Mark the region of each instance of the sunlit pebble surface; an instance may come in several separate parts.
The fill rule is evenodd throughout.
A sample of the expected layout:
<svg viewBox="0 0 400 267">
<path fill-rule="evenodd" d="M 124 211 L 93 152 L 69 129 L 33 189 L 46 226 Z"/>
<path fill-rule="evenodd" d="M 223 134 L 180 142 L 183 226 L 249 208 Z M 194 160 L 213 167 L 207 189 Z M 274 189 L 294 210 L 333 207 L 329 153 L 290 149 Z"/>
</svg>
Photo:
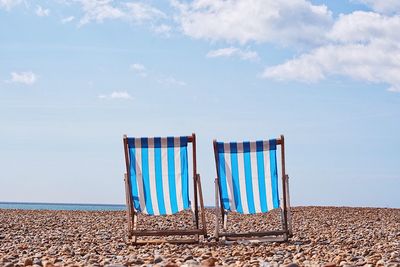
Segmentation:
<svg viewBox="0 0 400 267">
<path fill-rule="evenodd" d="M 134 246 L 126 239 L 126 213 L 121 211 L 100 212 L 96 211 L 52 211 L 0 210 L 0 266 L 128 266 L 132 265 L 147 266 L 212 266 L 216 265 L 245 266 L 355 266 L 400 266 L 400 209 L 323 207 L 294 207 L 292 211 L 294 236 L 286 243 L 253 243 L 245 242 L 229 244 L 216 243 L 213 237 L 214 221 L 214 210 L 208 209 L 206 215 L 210 237 L 203 239 L 199 244 L 189 245 L 167 244 Z M 229 230 L 236 231 L 267 229 L 275 229 L 279 228 L 278 211 L 273 211 L 266 215 L 258 215 L 246 216 L 234 214 L 230 216 Z M 141 216 L 138 221 L 154 228 L 166 228 L 176 225 L 180 229 L 189 227 L 192 223 L 191 213 L 184 212 L 176 216 L 156 217 Z"/>
</svg>

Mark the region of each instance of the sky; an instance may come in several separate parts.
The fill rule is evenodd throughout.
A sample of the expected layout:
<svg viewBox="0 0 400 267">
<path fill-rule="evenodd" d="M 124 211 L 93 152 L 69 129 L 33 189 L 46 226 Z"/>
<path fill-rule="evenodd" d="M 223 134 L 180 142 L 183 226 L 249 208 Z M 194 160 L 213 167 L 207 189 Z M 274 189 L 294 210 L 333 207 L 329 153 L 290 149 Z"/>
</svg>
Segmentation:
<svg viewBox="0 0 400 267">
<path fill-rule="evenodd" d="M 198 165 L 206 205 L 214 205 L 214 180 L 216 176 L 212 140 L 233 141 L 268 139 L 284 134 L 286 146 L 286 170 L 290 177 L 291 205 L 364 206 L 400 208 L 400 34 L 400 0 L 346 0 L 342 1 L 270 0 L 203 0 L 185 1 L 41 0 L 0 0 L 0 201 L 122 204 L 125 200 L 123 177 L 125 170 L 122 136 L 178 136 L 196 133 Z"/>
</svg>

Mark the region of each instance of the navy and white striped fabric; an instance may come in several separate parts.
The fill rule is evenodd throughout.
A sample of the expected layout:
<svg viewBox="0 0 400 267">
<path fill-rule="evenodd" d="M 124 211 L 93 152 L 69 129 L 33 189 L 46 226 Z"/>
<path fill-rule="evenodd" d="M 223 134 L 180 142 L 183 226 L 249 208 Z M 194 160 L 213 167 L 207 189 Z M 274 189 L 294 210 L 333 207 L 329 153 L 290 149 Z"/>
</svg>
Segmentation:
<svg viewBox="0 0 400 267">
<path fill-rule="evenodd" d="M 217 142 L 217 151 L 219 166 L 217 166 L 219 173 L 219 185 L 221 190 L 222 204 L 225 210 L 235 211 L 246 214 L 251 214 L 265 212 L 279 207 L 278 178 L 276 154 L 276 139 L 266 141 L 247 142 L 235 143 L 227 143 Z"/>
<path fill-rule="evenodd" d="M 131 189 L 134 206 L 137 211 L 151 215 L 164 215 L 176 213 L 190 207 L 189 197 L 188 172 L 187 137 L 166 137 L 164 138 L 157 137 L 153 138 L 128 138 L 128 142 L 130 162 Z"/>
</svg>

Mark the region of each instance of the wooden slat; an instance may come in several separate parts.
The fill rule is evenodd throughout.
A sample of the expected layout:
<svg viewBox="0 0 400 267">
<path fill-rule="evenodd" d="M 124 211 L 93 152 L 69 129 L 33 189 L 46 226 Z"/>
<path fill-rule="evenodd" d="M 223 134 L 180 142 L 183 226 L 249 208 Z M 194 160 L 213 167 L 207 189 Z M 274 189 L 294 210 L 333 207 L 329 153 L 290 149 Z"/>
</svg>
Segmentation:
<svg viewBox="0 0 400 267">
<path fill-rule="evenodd" d="M 287 234 L 287 231 L 281 230 L 275 230 L 277 231 L 272 231 L 256 232 L 252 232 L 234 233 L 223 233 L 225 232 L 219 233 L 220 236 L 233 237 L 239 237 L 262 236 L 276 236 L 280 235 Z"/>
<path fill-rule="evenodd" d="M 286 187 L 287 185 L 285 181 L 286 176 L 285 161 L 285 152 L 284 137 L 285 136 L 281 135 L 281 157 L 282 177 L 283 205 L 283 210 L 284 230 L 286 231 L 288 230 L 287 215 L 287 199 L 286 195 L 287 193 L 287 189 Z"/>
<path fill-rule="evenodd" d="M 281 138 L 277 138 L 276 141 L 277 146 L 278 145 L 282 145 L 283 144 L 283 140 Z"/>
<path fill-rule="evenodd" d="M 193 162 L 193 183 L 194 203 L 194 208 L 195 220 L 196 228 L 199 228 L 198 206 L 198 195 L 197 186 L 198 186 L 197 182 L 198 176 L 197 171 L 197 167 L 196 148 L 196 138 L 195 133 L 192 133 L 192 140 L 193 138 L 192 147 L 192 154 L 193 154 L 192 158 Z"/>
<path fill-rule="evenodd" d="M 181 239 L 177 240 L 161 239 L 143 240 L 139 240 L 135 242 L 133 242 L 134 245 L 138 245 L 155 244 L 162 244 L 166 243 L 181 244 L 193 244 L 198 243 L 198 239 L 192 238 L 194 239 Z"/>
<path fill-rule="evenodd" d="M 288 240 L 283 236 L 275 237 L 270 236 L 268 237 L 262 237 L 258 238 L 250 237 L 226 237 L 226 241 L 236 241 L 245 240 L 249 240 L 257 242 L 284 242 Z"/>
<path fill-rule="evenodd" d="M 203 201 L 202 188 L 201 183 L 200 176 L 198 173 L 197 176 L 198 187 L 199 195 L 198 193 L 200 204 L 201 215 L 202 225 L 202 229 L 204 237 L 208 236 L 207 235 L 206 223 L 205 216 L 204 202 Z"/>
<path fill-rule="evenodd" d="M 135 230 L 131 233 L 137 236 L 159 236 L 178 235 L 182 235 L 182 236 L 186 235 L 190 235 L 203 234 L 203 230 L 201 229 L 190 229 L 186 230 Z"/>
</svg>

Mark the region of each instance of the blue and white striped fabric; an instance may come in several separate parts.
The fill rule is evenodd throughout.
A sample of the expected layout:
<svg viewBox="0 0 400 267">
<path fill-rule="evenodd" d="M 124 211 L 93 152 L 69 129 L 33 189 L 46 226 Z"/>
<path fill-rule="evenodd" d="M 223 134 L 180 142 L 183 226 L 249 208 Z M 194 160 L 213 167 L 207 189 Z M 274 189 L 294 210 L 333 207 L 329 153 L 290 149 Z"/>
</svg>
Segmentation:
<svg viewBox="0 0 400 267">
<path fill-rule="evenodd" d="M 188 172 L 187 137 L 166 137 L 164 138 L 157 137 L 153 138 L 128 138 L 128 142 L 130 162 L 131 189 L 134 206 L 137 211 L 151 215 L 164 215 L 176 213 L 190 207 L 189 197 Z"/>
<path fill-rule="evenodd" d="M 247 142 L 235 143 L 227 143 L 217 142 L 217 151 L 219 166 L 217 166 L 219 173 L 219 185 L 221 190 L 222 204 L 225 210 L 235 211 L 246 214 L 251 214 L 265 212 L 279 207 L 278 179 L 276 153 L 276 139 L 266 141 Z"/>
</svg>

